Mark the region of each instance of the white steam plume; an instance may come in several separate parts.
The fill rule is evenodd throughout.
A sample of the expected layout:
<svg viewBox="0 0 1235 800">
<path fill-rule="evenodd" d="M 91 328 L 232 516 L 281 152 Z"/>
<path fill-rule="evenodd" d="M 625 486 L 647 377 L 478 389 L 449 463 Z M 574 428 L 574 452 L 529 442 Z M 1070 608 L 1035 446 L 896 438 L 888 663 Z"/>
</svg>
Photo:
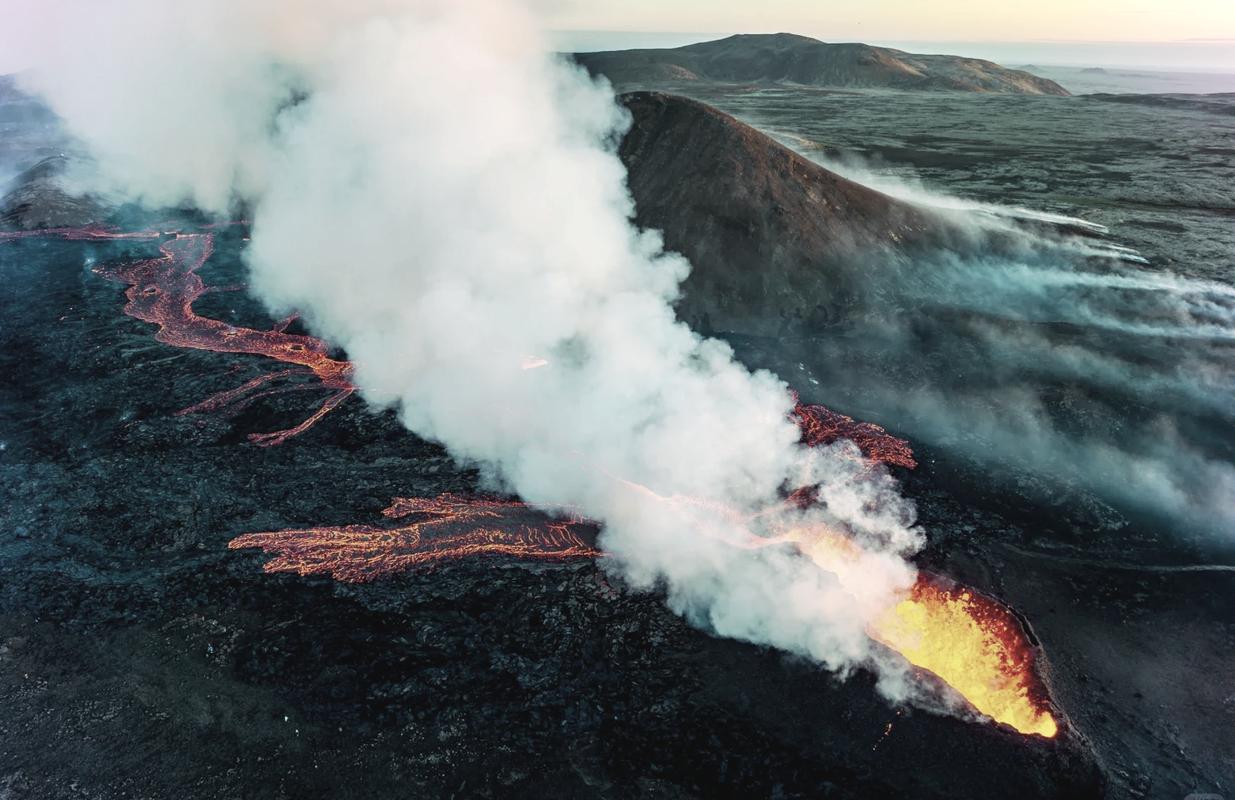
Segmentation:
<svg viewBox="0 0 1235 800">
<path fill-rule="evenodd" d="M 57 3 L 25 36 L 52 31 L 32 82 L 95 153 L 107 185 L 154 203 L 187 201 L 220 213 L 238 196 L 253 205 L 254 225 L 250 258 L 254 288 L 275 310 L 299 309 L 317 333 L 345 347 L 369 402 L 397 406 L 409 429 L 444 443 L 457 458 L 480 465 L 490 480 L 545 508 L 569 505 L 606 524 L 602 544 L 632 583 L 665 586 L 674 608 L 720 634 L 773 645 L 842 669 L 874 660 L 863 626 L 914 578 L 902 556 L 919 544 L 911 509 L 888 480 L 859 477 L 850 460 L 798 446 L 787 387 L 768 372 L 751 373 L 735 361 L 727 344 L 701 338 L 676 321 L 672 305 L 689 265 L 661 252 L 659 235 L 634 231 L 622 167 L 612 149 L 625 121 L 607 89 L 548 55 L 533 13 L 512 0 L 433 0 L 168 4 L 159 0 L 125 0 L 111 3 Z M 752 513 L 781 508 L 781 489 L 822 481 L 830 520 L 846 524 L 873 552 L 836 576 L 783 549 L 740 550 L 725 543 L 743 535 L 742 524 L 694 503 L 667 502 L 625 482 L 641 483 L 663 497 L 686 496 Z M 546 358 L 552 366 L 527 372 L 519 367 L 527 356 Z M 883 684 L 891 692 L 901 673 L 887 666 Z"/>
</svg>

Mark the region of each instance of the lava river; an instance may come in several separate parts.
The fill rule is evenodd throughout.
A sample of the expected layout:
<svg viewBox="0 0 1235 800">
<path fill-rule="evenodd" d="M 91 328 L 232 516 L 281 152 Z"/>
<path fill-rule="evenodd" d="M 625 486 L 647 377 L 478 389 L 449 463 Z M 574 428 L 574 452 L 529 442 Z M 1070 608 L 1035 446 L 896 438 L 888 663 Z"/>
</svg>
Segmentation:
<svg viewBox="0 0 1235 800">
<path fill-rule="evenodd" d="M 247 439 L 260 446 L 278 445 L 307 431 L 354 392 L 351 363 L 329 357 L 329 346 L 319 338 L 285 332 L 293 316 L 264 331 L 233 325 L 197 314 L 192 304 L 204 294 L 241 288 L 208 286 L 197 272 L 213 254 L 214 236 L 211 232 L 163 234 L 155 231 L 124 233 L 97 226 L 0 233 L 0 241 L 55 235 L 73 241 L 99 241 L 129 239 L 161 239 L 159 257 L 94 267 L 96 275 L 128 285 L 124 314 L 159 326 L 154 338 L 170 346 L 226 353 L 259 355 L 286 364 L 289 368 L 261 375 L 233 389 L 220 392 L 178 412 L 179 415 L 210 412 L 235 413 L 262 398 L 284 393 L 327 390 L 330 395 L 307 419 L 292 428 L 269 433 L 250 433 Z"/>
</svg>

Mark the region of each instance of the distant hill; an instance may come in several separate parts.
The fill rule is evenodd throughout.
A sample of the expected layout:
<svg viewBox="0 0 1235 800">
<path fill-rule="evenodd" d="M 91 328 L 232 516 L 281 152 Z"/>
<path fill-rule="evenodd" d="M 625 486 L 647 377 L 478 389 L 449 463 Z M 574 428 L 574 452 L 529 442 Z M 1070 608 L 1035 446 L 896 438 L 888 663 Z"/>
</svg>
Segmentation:
<svg viewBox="0 0 1235 800">
<path fill-rule="evenodd" d="M 934 214 L 841 177 L 799 155 L 751 127 L 711 107 L 686 98 L 641 91 L 620 98 L 632 116 L 632 126 L 620 147 L 640 227 L 662 230 L 667 248 L 688 256 L 693 266 L 677 311 L 682 319 L 699 331 L 766 334 L 817 329 L 844 318 L 871 282 L 864 272 L 919 245 L 930 245 L 951 229 Z"/>
<path fill-rule="evenodd" d="M 916 55 L 897 50 L 861 44 L 829 44 L 807 37 L 784 33 L 763 35 L 737 35 L 719 40 L 670 49 L 646 49 L 574 54 L 573 58 L 593 74 L 603 74 L 620 89 L 647 88 L 699 82 L 737 84 L 781 83 L 844 89 L 884 89 L 954 91 L 1048 95 L 1069 95 L 1068 91 L 1054 81 L 978 59 L 944 55 Z"/>
</svg>

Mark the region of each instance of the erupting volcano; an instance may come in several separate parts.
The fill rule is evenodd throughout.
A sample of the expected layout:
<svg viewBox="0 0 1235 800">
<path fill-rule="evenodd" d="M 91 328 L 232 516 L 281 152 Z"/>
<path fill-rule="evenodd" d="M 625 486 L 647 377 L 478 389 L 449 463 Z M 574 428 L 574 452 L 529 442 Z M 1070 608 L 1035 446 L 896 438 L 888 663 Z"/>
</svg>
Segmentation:
<svg viewBox="0 0 1235 800">
<path fill-rule="evenodd" d="M 976 710 L 1023 733 L 1054 737 L 1058 729 L 1047 700 L 1047 693 L 1034 668 L 1034 652 L 1023 627 L 1009 610 L 991 598 L 962 587 L 948 588 L 943 580 L 921 572 L 910 590 L 867 625 L 867 635 L 893 650 L 915 666 L 933 673 L 963 696 Z M 841 531 L 831 527 L 812 525 L 792 527 L 771 541 L 790 542 L 822 569 L 843 575 L 864 557 L 864 549 Z"/>
<path fill-rule="evenodd" d="M 264 571 L 330 576 L 342 582 L 362 583 L 454 559 L 483 555 L 542 560 L 592 559 L 603 555 L 596 545 L 599 525 L 576 515 L 555 519 L 519 501 L 447 494 L 432 498 L 396 498 L 382 515 L 401 524 L 394 527 L 363 525 L 324 526 L 244 534 L 229 542 L 230 549 L 255 547 L 276 556 L 264 565 Z M 248 437 L 260 446 L 278 445 L 307 430 L 354 392 L 351 363 L 328 356 L 329 347 L 322 339 L 285 332 L 294 316 L 265 331 L 233 326 L 196 314 L 192 304 L 204 294 L 236 288 L 207 286 L 197 273 L 213 252 L 213 233 L 177 233 L 161 242 L 158 257 L 94 268 L 100 276 L 127 284 L 125 314 L 159 326 L 156 340 L 177 347 L 264 356 L 294 367 L 260 376 L 232 390 L 220 392 L 178 413 L 238 411 L 257 400 L 280 393 L 324 388 L 334 391 L 312 416 L 293 428 Z M 948 588 L 922 574 L 910 591 L 867 628 L 868 636 L 949 684 L 981 712 L 1024 733 L 1053 737 L 1058 729 L 1034 668 L 1033 650 L 1016 618 L 996 601 L 964 588 Z M 917 466 L 910 444 L 880 428 L 819 406 L 796 403 L 792 415 L 806 446 L 822 446 L 844 438 L 855 443 L 866 463 L 912 469 Z M 790 529 L 768 537 L 754 536 L 732 545 L 750 549 L 791 545 L 826 571 L 836 571 L 864 555 L 860 546 L 836 529 L 813 527 Z M 122 233 L 99 227 L 0 234 L 0 241 L 49 234 L 72 240 L 157 239 L 165 235 L 149 231 Z M 786 505 L 801 508 L 816 503 L 812 487 L 792 492 Z M 262 389 L 273 381 L 313 376 L 316 382 Z M 524 368 L 548 367 L 543 359 L 527 357 Z"/>
<path fill-rule="evenodd" d="M 966 589 L 947 589 L 921 576 L 909 594 L 868 629 L 869 636 L 903 655 L 910 663 L 934 673 L 964 696 L 978 710 L 1022 733 L 1053 737 L 1059 728 L 1045 701 L 1046 692 L 1034 673 L 1033 654 L 1021 625 L 1006 608 L 987 597 Z"/>
<path fill-rule="evenodd" d="M 230 541 L 229 549 L 256 548 L 276 556 L 263 566 L 266 573 L 289 572 L 305 575 L 327 574 L 342 582 L 367 582 L 417 567 L 465 557 L 488 554 L 540 560 L 570 560 L 602 556 L 594 544 L 600 527 L 581 518 L 552 519 L 520 502 L 445 494 L 433 499 L 397 497 L 383 513 L 389 519 L 411 520 L 393 529 L 360 524 L 244 534 Z M 965 588 L 945 589 L 938 580 L 922 573 L 911 590 L 867 627 L 867 634 L 914 665 L 936 675 L 966 699 L 978 711 L 1025 734 L 1053 737 L 1058 731 L 1044 688 L 1035 670 L 1033 650 L 1018 620 L 998 602 Z M 863 557 L 863 548 L 833 528 L 794 528 L 772 537 L 753 536 L 734 545 L 749 549 L 792 545 L 824 570 L 835 571 Z"/>
</svg>

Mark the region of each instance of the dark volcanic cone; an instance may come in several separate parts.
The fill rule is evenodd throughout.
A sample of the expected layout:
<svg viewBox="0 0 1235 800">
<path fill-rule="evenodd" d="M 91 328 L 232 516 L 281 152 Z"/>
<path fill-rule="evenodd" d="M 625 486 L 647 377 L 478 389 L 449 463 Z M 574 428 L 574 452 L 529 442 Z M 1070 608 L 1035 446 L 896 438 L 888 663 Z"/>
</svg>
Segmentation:
<svg viewBox="0 0 1235 800">
<path fill-rule="evenodd" d="M 666 247 L 688 256 L 693 266 L 679 309 L 680 316 L 697 330 L 761 334 L 817 329 L 842 316 L 870 280 L 861 274 L 883 260 L 901 257 L 913 245 L 923 245 L 945 231 L 947 224 L 931 213 L 841 177 L 799 155 L 751 127 L 707 105 L 681 97 L 641 92 L 621 97 L 634 121 L 620 148 L 641 227 L 663 230 Z"/>
</svg>

